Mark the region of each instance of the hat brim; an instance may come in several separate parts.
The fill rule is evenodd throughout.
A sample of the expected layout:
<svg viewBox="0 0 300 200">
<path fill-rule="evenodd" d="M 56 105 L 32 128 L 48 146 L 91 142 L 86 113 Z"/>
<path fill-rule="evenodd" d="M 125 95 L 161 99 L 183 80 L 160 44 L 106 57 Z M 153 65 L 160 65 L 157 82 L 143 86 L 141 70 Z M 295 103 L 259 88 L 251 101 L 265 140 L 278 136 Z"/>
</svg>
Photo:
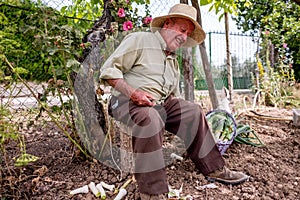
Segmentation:
<svg viewBox="0 0 300 200">
<path fill-rule="evenodd" d="M 164 23 L 167 18 L 176 17 L 178 17 L 188 19 L 195 25 L 195 28 L 193 32 L 188 38 L 186 42 L 183 46 L 184 47 L 192 47 L 196 45 L 201 44 L 205 39 L 206 35 L 202 28 L 201 27 L 198 22 L 188 16 L 187 16 L 180 14 L 168 14 L 170 15 L 161 16 L 153 18 L 152 23 L 151 21 L 150 28 L 152 32 L 154 32 L 161 29 Z"/>
</svg>

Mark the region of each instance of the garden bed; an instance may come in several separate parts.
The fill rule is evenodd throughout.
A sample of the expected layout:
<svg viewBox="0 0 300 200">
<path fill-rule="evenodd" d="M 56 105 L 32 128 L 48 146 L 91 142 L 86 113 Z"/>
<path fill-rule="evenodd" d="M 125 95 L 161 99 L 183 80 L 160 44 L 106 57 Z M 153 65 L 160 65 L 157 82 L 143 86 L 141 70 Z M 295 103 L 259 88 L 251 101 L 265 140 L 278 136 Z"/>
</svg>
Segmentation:
<svg viewBox="0 0 300 200">
<path fill-rule="evenodd" d="M 260 138 L 266 145 L 265 147 L 255 147 L 234 142 L 229 148 L 224 156 L 229 168 L 245 172 L 250 176 L 250 180 L 238 186 L 228 186 L 216 183 L 217 188 L 211 189 L 199 189 L 204 185 L 209 184 L 202 174 L 198 173 L 191 161 L 186 158 L 182 161 L 176 159 L 167 169 L 170 187 L 178 189 L 183 185 L 182 197 L 189 195 L 196 199 L 289 199 L 293 200 L 299 198 L 300 168 L 299 150 L 300 136 L 300 129 L 294 127 L 292 121 L 278 120 L 272 120 L 249 117 L 245 115 L 244 122 L 249 124 L 256 132 Z M 31 122 L 32 125 L 24 124 L 20 130 L 25 137 L 27 153 L 39 156 L 39 160 L 22 167 L 15 167 L 13 158 L 19 154 L 19 149 L 16 142 L 12 140 L 6 145 L 6 156 L 2 158 L 1 168 L 0 197 L 6 199 L 96 199 L 91 192 L 72 196 L 68 195 L 71 190 L 93 182 L 97 183 L 103 181 L 110 184 L 115 184 L 118 188 L 133 176 L 128 173 L 122 173 L 94 160 L 87 160 L 80 156 L 66 136 L 43 114 L 43 122 Z M 292 110 L 286 110 L 270 108 L 264 108 L 261 112 L 265 115 L 269 115 L 283 118 L 292 117 Z M 127 187 L 128 193 L 125 199 L 134 200 L 139 199 L 138 189 L 135 182 L 131 182 Z M 115 194 L 107 192 L 107 199 L 113 199 Z M 18 113 L 15 117 L 23 117 L 25 113 Z M 33 118 L 28 116 L 28 122 Z"/>
</svg>

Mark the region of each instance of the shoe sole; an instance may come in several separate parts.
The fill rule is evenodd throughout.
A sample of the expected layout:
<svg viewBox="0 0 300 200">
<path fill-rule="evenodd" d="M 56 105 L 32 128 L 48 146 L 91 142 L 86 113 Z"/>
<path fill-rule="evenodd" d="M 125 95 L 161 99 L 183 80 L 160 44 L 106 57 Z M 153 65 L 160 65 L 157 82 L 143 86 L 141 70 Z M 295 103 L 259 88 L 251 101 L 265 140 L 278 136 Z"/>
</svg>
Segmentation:
<svg viewBox="0 0 300 200">
<path fill-rule="evenodd" d="M 250 176 L 247 176 L 239 180 L 230 181 L 228 180 L 221 179 L 209 177 L 206 177 L 207 180 L 211 182 L 217 182 L 227 185 L 237 185 L 249 180 Z"/>
</svg>

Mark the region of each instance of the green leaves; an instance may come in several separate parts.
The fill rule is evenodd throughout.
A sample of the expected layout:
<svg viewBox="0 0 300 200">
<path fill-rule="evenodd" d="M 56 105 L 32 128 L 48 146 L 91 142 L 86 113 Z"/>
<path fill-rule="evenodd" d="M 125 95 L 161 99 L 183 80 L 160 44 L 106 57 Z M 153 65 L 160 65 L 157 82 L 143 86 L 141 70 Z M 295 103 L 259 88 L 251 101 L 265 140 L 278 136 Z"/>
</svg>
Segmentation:
<svg viewBox="0 0 300 200">
<path fill-rule="evenodd" d="M 264 38 L 268 38 L 275 47 L 275 54 L 282 50 L 283 45 L 287 46 L 286 51 L 291 55 L 289 55 L 293 60 L 293 67 L 295 71 L 296 78 L 300 80 L 300 12 L 300 6 L 291 1 L 263 0 L 258 1 L 252 0 L 237 0 L 236 2 L 238 14 L 235 18 L 238 27 L 243 29 L 243 31 L 249 31 L 253 34 L 257 33 L 259 29 L 264 33 L 267 31 L 270 33 L 267 35 L 265 34 L 260 35 Z M 249 3 L 251 4 L 249 7 Z M 275 58 L 276 60 L 279 58 Z"/>
<path fill-rule="evenodd" d="M 222 12 L 219 20 L 223 17 L 224 13 L 227 12 L 231 14 L 235 12 L 236 8 L 235 0 L 200 0 L 200 5 L 205 5 L 212 4 L 209 10 L 210 11 L 215 10 L 215 13 L 218 14 L 221 12 Z"/>
<path fill-rule="evenodd" d="M 84 21 L 83 21 L 79 19 L 83 19 L 90 20 L 90 24 L 88 28 L 90 27 L 93 21 L 94 21 L 102 15 L 103 7 L 103 0 L 95 0 L 87 1 L 77 0 L 73 0 L 73 4 L 70 6 L 65 6 L 61 8 L 60 12 L 63 16 L 64 15 L 74 18 L 78 18 L 73 21 L 70 21 L 70 25 L 73 24 L 79 24 L 80 26 L 84 26 L 86 25 Z"/>
<path fill-rule="evenodd" d="M 200 5 L 203 6 L 209 4 L 213 2 L 213 0 L 200 0 Z"/>
</svg>

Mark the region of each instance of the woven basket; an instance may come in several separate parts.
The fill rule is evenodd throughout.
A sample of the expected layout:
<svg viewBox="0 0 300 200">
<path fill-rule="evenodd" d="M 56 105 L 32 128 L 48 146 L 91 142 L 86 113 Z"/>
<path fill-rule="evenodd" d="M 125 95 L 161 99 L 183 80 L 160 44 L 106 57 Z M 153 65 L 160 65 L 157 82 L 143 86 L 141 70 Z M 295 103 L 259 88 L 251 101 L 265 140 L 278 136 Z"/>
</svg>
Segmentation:
<svg viewBox="0 0 300 200">
<path fill-rule="evenodd" d="M 217 146 L 222 156 L 225 153 L 228 148 L 232 143 L 236 135 L 236 123 L 234 118 L 231 114 L 224 110 L 218 109 L 215 110 L 213 110 L 207 113 L 206 116 L 207 120 L 209 121 L 210 118 L 215 115 L 221 115 L 226 117 L 226 120 L 229 120 L 230 127 L 232 130 L 231 137 L 228 141 L 224 141 L 218 138 L 216 140 Z M 215 134 L 210 126 L 212 133 L 213 134 L 215 135 Z"/>
</svg>

